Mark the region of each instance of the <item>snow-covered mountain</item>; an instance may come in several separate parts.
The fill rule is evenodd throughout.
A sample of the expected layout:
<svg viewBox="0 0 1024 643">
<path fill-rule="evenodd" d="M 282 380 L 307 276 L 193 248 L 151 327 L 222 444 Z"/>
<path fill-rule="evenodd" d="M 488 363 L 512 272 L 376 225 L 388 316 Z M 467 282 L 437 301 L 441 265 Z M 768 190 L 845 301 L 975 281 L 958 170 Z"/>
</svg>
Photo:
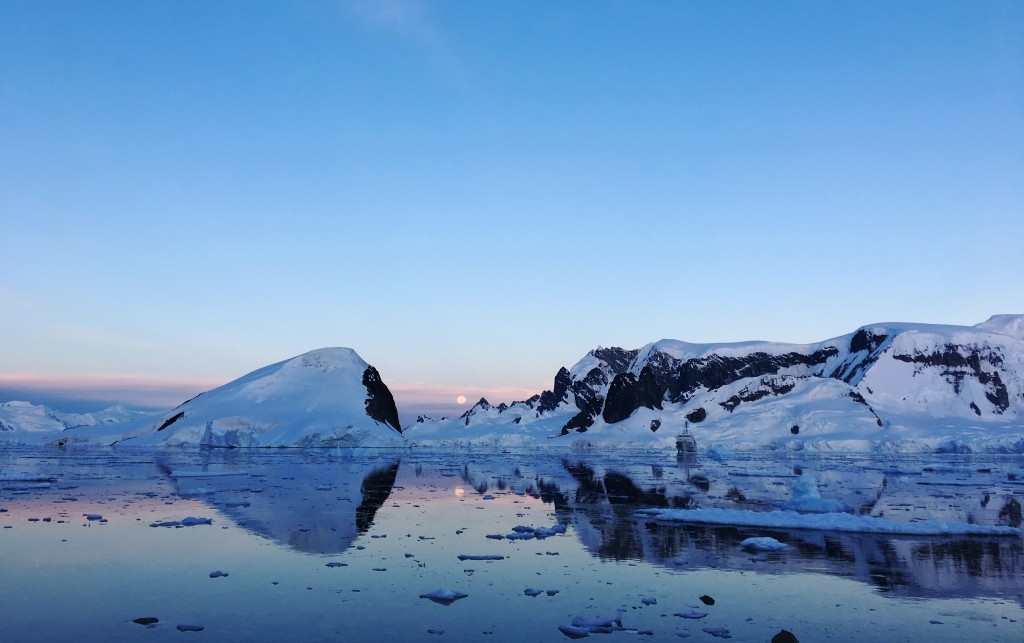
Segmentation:
<svg viewBox="0 0 1024 643">
<path fill-rule="evenodd" d="M 675 340 L 661 340 L 638 349 L 600 348 L 591 351 L 571 368 L 558 370 L 552 389 L 524 401 L 493 406 L 483 399 L 458 420 L 425 420 L 409 428 L 406 436 L 415 443 L 513 443 L 545 436 L 555 441 L 622 441 L 670 445 L 676 432 L 688 424 L 704 444 L 723 443 L 739 446 L 846 448 L 884 447 L 912 443 L 920 449 L 977 447 L 1024 451 L 1024 315 L 999 315 L 972 327 L 898 323 L 872 324 L 843 336 L 813 344 L 754 342 L 719 344 L 693 344 Z"/>
<path fill-rule="evenodd" d="M 126 441 L 139 445 L 201 445 L 231 447 L 284 446 L 343 447 L 392 447 L 405 445 L 395 401 L 377 371 L 350 348 L 323 348 L 259 369 L 225 385 L 202 394 L 163 414 L 140 415 L 117 406 L 95 414 L 64 414 L 24 402 L 11 402 L 0 405 L 0 441 L 29 444 L 116 443 Z"/>
<path fill-rule="evenodd" d="M 21 401 L 12 401 L 0 404 L 0 441 L 31 444 L 48 438 L 74 428 L 116 425 L 146 416 L 145 412 L 130 410 L 120 404 L 94 413 L 66 413 L 43 406 Z"/>
<path fill-rule="evenodd" d="M 496 447 L 536 445 L 579 446 L 610 442 L 672 447 L 676 433 L 687 425 L 703 446 L 836 450 L 962 450 L 1024 452 L 1024 315 L 997 315 L 974 327 L 901 323 L 871 324 L 842 336 L 812 344 L 760 342 L 697 344 L 665 339 L 637 349 L 597 348 L 555 375 L 553 387 L 526 400 L 493 405 L 483 398 L 459 418 L 436 420 L 422 417 L 402 430 L 392 395 L 375 369 L 348 348 L 323 348 L 261 369 L 201 395 L 154 420 L 124 419 L 126 411 L 115 409 L 86 416 L 63 415 L 18 401 L 0 405 L 0 440 L 30 443 L 87 441 L 107 444 L 127 440 L 140 445 L 281 446 L 376 446 L 469 444 Z"/>
<path fill-rule="evenodd" d="M 393 397 L 377 371 L 350 348 L 322 348 L 260 369 L 222 386 L 197 396 L 126 436 L 133 444 L 200 445 L 235 447 L 282 446 L 358 446 L 383 447 L 404 445 L 401 427 Z"/>
</svg>

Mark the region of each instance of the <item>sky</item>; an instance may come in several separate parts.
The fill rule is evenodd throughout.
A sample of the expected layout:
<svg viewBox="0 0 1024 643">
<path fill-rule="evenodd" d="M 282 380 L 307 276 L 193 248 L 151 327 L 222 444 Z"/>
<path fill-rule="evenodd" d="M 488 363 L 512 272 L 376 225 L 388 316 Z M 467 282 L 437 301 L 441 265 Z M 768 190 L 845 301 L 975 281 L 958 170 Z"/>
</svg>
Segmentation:
<svg viewBox="0 0 1024 643">
<path fill-rule="evenodd" d="M 998 313 L 1024 313 L 1024 2 L 835 2 L 377 1 L 67 2 L 0 0 L 0 399 L 99 400 L 165 407 L 272 363 L 324 346 L 349 346 L 378 369 L 404 414 L 457 412 L 456 396 L 511 402 L 551 387 L 555 373 L 599 345 L 635 348 L 664 337 L 696 342 L 763 340 L 809 343 L 852 332 L 861 324 L 894 321 L 972 325 Z"/>
</svg>

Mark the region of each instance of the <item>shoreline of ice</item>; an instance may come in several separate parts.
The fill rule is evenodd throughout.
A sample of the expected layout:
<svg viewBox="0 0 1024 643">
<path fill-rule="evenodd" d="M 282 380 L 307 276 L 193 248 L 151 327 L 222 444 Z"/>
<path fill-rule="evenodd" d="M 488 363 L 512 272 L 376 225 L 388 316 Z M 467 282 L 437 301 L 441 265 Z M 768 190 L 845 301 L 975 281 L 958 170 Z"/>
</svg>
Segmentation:
<svg viewBox="0 0 1024 643">
<path fill-rule="evenodd" d="M 759 512 L 747 510 L 710 508 L 690 509 L 663 509 L 652 508 L 636 510 L 633 516 L 661 521 L 713 525 L 786 529 L 816 530 L 839 532 L 929 536 L 944 535 L 987 536 L 1021 536 L 1021 528 L 957 523 L 934 520 L 922 520 L 915 522 L 899 522 L 881 518 L 834 512 L 830 513 L 804 514 L 789 510 Z"/>
</svg>

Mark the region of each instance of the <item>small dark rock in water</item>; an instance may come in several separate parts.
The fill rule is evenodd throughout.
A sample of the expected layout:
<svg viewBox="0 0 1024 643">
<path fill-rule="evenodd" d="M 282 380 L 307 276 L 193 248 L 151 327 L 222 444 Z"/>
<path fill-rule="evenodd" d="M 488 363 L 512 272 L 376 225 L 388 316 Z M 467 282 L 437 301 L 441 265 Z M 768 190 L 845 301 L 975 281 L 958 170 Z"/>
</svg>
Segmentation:
<svg viewBox="0 0 1024 643">
<path fill-rule="evenodd" d="M 204 626 L 199 625 L 185 624 L 180 624 L 176 626 L 176 630 L 183 632 L 198 632 L 204 630 Z"/>
<path fill-rule="evenodd" d="M 543 593 L 543 591 L 538 589 L 532 588 L 528 588 L 524 590 L 524 594 L 528 596 L 533 597 L 537 596 Z"/>
<path fill-rule="evenodd" d="M 155 624 L 159 622 L 159 619 L 155 617 L 141 617 L 134 619 L 131 621 L 137 624 L 146 626 Z"/>
<path fill-rule="evenodd" d="M 330 562 L 326 564 L 326 567 L 330 567 L 331 568 L 347 566 L 347 564 L 346 563 L 336 562 Z"/>
<path fill-rule="evenodd" d="M 715 604 L 715 599 L 707 595 L 703 595 L 698 598 L 704 604 L 710 606 Z"/>
<path fill-rule="evenodd" d="M 217 571 L 211 572 L 209 575 L 210 578 L 213 578 L 226 577 L 230 574 L 218 570 Z"/>
<path fill-rule="evenodd" d="M 779 630 L 781 631 L 771 639 L 771 643 L 799 643 L 797 638 L 790 632 L 786 630 Z"/>
</svg>

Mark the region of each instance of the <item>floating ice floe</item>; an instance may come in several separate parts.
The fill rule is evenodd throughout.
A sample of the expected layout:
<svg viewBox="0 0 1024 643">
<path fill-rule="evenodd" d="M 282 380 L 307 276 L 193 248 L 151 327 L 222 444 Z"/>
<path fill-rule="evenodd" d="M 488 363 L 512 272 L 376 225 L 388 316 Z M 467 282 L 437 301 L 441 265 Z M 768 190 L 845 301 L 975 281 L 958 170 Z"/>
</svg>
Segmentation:
<svg viewBox="0 0 1024 643">
<path fill-rule="evenodd" d="M 251 473 L 247 471 L 172 471 L 169 475 L 175 478 L 191 478 L 214 477 L 243 476 L 247 476 Z"/>
<path fill-rule="evenodd" d="M 704 618 L 708 616 L 708 613 L 700 612 L 692 609 L 685 612 L 674 613 L 674 616 L 680 617 L 686 619 L 691 619 L 695 620 Z"/>
<path fill-rule="evenodd" d="M 187 527 L 199 525 L 208 525 L 212 524 L 212 519 L 208 518 L 187 517 L 179 521 L 164 521 L 152 523 L 148 526 L 153 527 Z"/>
<path fill-rule="evenodd" d="M 653 508 L 637 510 L 634 514 L 640 518 L 652 518 L 658 520 L 688 523 L 790 529 L 804 529 L 859 533 L 873 533 L 907 535 L 970 535 L 993 536 L 1018 536 L 1022 533 L 1019 528 L 947 522 L 935 520 L 923 520 L 915 522 L 900 522 L 868 516 L 857 516 L 846 513 L 803 514 L 790 510 L 759 512 L 747 510 L 708 508 L 696 509 L 663 509 Z"/>
<path fill-rule="evenodd" d="M 199 632 L 205 630 L 204 626 L 191 624 L 178 624 L 176 627 L 177 630 L 183 632 Z"/>
<path fill-rule="evenodd" d="M 744 540 L 739 544 L 742 549 L 754 551 L 781 551 L 789 548 L 789 545 L 782 543 L 775 539 L 770 537 L 752 537 Z"/>
<path fill-rule="evenodd" d="M 706 455 L 711 458 L 720 462 L 733 458 L 736 454 L 727 447 L 719 445 L 712 447 L 707 450 Z"/>
<path fill-rule="evenodd" d="M 503 536 L 505 539 L 514 540 L 542 539 L 567 532 L 565 525 L 560 524 L 556 524 L 550 527 L 538 527 L 518 525 L 512 528 L 512 532 Z M 502 539 L 499 535 L 489 535 L 488 538 Z"/>
<path fill-rule="evenodd" d="M 833 513 L 844 512 L 848 509 L 845 504 L 840 501 L 833 499 L 822 498 L 818 490 L 816 477 L 810 474 L 804 474 L 794 481 L 792 487 L 792 496 L 790 500 L 778 503 L 779 508 L 796 511 L 802 513 Z"/>
<path fill-rule="evenodd" d="M 419 595 L 420 598 L 426 598 L 442 605 L 449 605 L 459 599 L 466 598 L 468 594 L 455 590 L 443 588 L 439 588 L 431 592 Z"/>
<path fill-rule="evenodd" d="M 714 628 L 703 628 L 704 632 L 714 637 L 726 639 L 732 638 L 729 630 L 723 627 L 718 627 Z"/>
<path fill-rule="evenodd" d="M 592 633 L 610 633 L 614 631 L 623 631 L 622 620 L 622 610 L 619 610 L 614 618 L 603 618 L 589 619 L 579 616 L 575 617 L 570 625 L 562 625 L 558 628 L 563 634 L 569 638 L 575 639 L 587 637 Z"/>
</svg>

